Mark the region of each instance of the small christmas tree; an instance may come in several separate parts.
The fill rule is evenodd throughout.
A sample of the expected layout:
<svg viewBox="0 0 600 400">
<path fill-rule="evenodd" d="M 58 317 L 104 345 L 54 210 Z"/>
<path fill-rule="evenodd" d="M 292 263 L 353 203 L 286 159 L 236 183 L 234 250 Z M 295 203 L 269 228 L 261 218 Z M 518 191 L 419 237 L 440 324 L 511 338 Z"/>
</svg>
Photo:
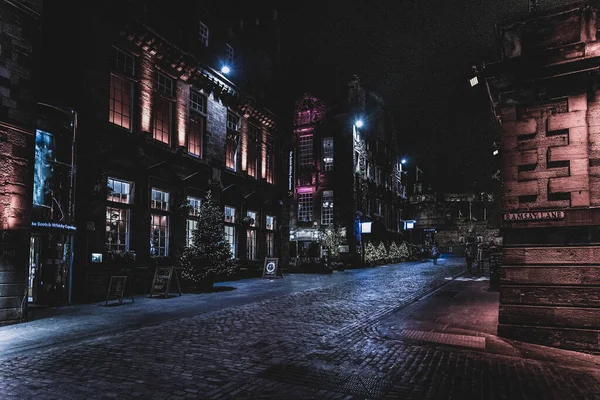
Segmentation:
<svg viewBox="0 0 600 400">
<path fill-rule="evenodd" d="M 399 255 L 399 258 L 402 259 L 406 260 L 409 259 L 410 255 L 410 250 L 408 245 L 407 242 L 403 242 L 399 247 L 398 251 Z"/>
<path fill-rule="evenodd" d="M 375 262 L 376 258 L 377 251 L 374 245 L 370 242 L 368 242 L 366 246 L 364 258 L 366 263 L 371 264 Z"/>
<path fill-rule="evenodd" d="M 321 246 L 329 251 L 329 255 L 333 257 L 337 257 L 339 252 L 339 248 L 343 243 L 344 236 L 342 234 L 342 229 L 331 224 L 329 226 L 321 228 L 319 237 Z"/>
<path fill-rule="evenodd" d="M 383 242 L 380 242 L 379 246 L 377 248 L 377 262 L 384 263 L 387 259 L 387 253 L 388 253 L 385 246 Z"/>
<path fill-rule="evenodd" d="M 197 283 L 205 283 L 211 287 L 217 277 L 232 275 L 235 270 L 230 244 L 225 238 L 223 227 L 223 215 L 219 206 L 212 202 L 211 191 L 209 191 L 201 205 L 197 218 L 197 228 L 193 233 L 191 246 L 184 249 L 180 262 L 182 269 L 181 276 L 185 280 Z"/>
<path fill-rule="evenodd" d="M 400 256 L 399 248 L 395 242 L 392 242 L 389 249 L 388 258 L 389 262 L 396 262 L 399 260 Z"/>
</svg>

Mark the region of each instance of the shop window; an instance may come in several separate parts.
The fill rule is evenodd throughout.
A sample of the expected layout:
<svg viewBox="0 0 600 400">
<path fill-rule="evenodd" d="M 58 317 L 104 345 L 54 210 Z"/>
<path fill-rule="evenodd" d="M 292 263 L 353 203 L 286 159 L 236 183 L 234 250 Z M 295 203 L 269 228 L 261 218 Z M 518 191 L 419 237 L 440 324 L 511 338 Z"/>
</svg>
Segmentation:
<svg viewBox="0 0 600 400">
<path fill-rule="evenodd" d="M 105 248 L 110 251 L 125 251 L 129 250 L 129 236 L 130 210 L 121 208 L 107 207 L 106 210 L 106 225 Z"/>
<path fill-rule="evenodd" d="M 333 191 L 323 191 L 322 197 L 321 216 L 321 224 L 326 225 L 332 224 L 334 219 L 333 216 Z"/>
<path fill-rule="evenodd" d="M 201 203 L 201 199 L 187 196 L 187 200 L 189 205 L 190 205 L 189 216 L 192 217 L 187 219 L 186 224 L 186 246 L 188 247 L 193 244 L 193 236 L 194 232 L 197 228 L 198 222 L 196 218 L 193 218 L 198 216 L 200 212 Z"/>
<path fill-rule="evenodd" d="M 235 208 L 229 206 L 225 206 L 224 209 L 224 219 L 225 223 L 231 223 L 231 224 L 235 223 Z"/>
<path fill-rule="evenodd" d="M 160 214 L 151 214 L 151 224 L 150 253 L 152 257 L 163 256 L 168 256 L 169 242 L 169 216 Z"/>
<path fill-rule="evenodd" d="M 257 258 L 257 253 L 256 255 L 257 247 L 256 234 L 256 230 L 252 229 L 248 229 L 247 231 L 246 254 L 248 260 L 256 260 Z"/>
<path fill-rule="evenodd" d="M 334 151 L 333 142 L 333 138 L 323 138 L 323 167 L 324 171 L 333 171 Z"/>
<path fill-rule="evenodd" d="M 275 221 L 276 217 L 269 215 L 267 215 L 266 218 L 265 229 L 268 230 L 275 230 Z"/>
<path fill-rule="evenodd" d="M 226 240 L 230 245 L 232 253 L 232 258 L 236 258 L 236 254 L 235 235 L 235 227 L 230 225 L 225 225 L 224 228 L 225 238 Z"/>
<path fill-rule="evenodd" d="M 272 257 L 276 256 L 275 255 L 275 246 L 274 233 L 272 232 L 267 232 L 266 235 L 266 246 L 267 256 Z"/>
<path fill-rule="evenodd" d="M 169 211 L 169 192 L 163 191 L 152 187 L 151 196 L 151 208 L 156 210 Z"/>
<path fill-rule="evenodd" d="M 312 219 L 313 197 L 313 193 L 298 193 L 298 221 L 305 222 L 310 222 Z"/>
</svg>

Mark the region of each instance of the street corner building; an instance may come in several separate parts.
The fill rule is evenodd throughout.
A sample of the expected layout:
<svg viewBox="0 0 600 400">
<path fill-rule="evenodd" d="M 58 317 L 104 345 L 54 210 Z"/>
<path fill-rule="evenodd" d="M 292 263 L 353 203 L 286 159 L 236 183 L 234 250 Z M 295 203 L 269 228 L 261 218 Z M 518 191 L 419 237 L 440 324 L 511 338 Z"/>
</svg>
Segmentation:
<svg viewBox="0 0 600 400">
<path fill-rule="evenodd" d="M 40 24 L 42 6 L 41 1 L 22 1 L 0 2 L 0 192 L 0 324 L 22 321 L 27 315 L 28 266 L 33 186 L 34 148 L 36 139 L 37 97 L 38 74 L 35 68 L 41 35 Z"/>
<path fill-rule="evenodd" d="M 398 145 L 397 133 L 392 116 L 382 99 L 374 93 L 365 89 L 356 76 L 350 80 L 344 97 L 337 105 L 333 106 L 310 94 L 305 94 L 296 101 L 292 143 L 288 156 L 288 175 L 287 186 L 289 199 L 290 241 L 290 262 L 297 270 L 310 270 L 315 268 L 321 258 L 325 256 L 341 268 L 362 266 L 366 242 L 381 243 L 388 247 L 392 241 L 400 242 L 402 229 L 402 213 L 406 199 L 406 191 Z"/>
<path fill-rule="evenodd" d="M 501 151 L 503 185 L 502 224 L 504 235 L 503 260 L 500 291 L 499 334 L 506 337 L 575 350 L 600 352 L 600 207 L 600 74 L 600 41 L 597 35 L 599 9 L 585 5 L 576 5 L 541 14 L 533 13 L 524 19 L 499 26 L 502 49 L 501 60 L 484 66 L 479 72 L 489 90 L 494 112 L 501 126 Z"/>
<path fill-rule="evenodd" d="M 157 2 L 150 5 L 135 1 L 75 5 L 65 14 L 65 4 L 44 3 L 43 46 L 38 58 L 47 60 L 37 72 L 39 92 L 32 105 L 3 101 L 2 126 L 12 131 L 0 146 L 13 146 L 0 153 L 14 169 L 10 192 L 6 190 L 3 212 L 3 238 L 23 236 L 17 246 L 3 240 L 3 256 L 0 271 L 0 320 L 23 319 L 27 302 L 56 305 L 99 300 L 105 296 L 110 275 L 128 275 L 134 292 L 147 293 L 156 265 L 175 265 L 184 248 L 190 243 L 201 203 L 209 190 L 223 211 L 224 232 L 242 272 L 256 276 L 265 257 L 279 257 L 287 235 L 283 235 L 286 178 L 283 167 L 280 111 L 279 21 L 275 12 L 239 16 L 198 5 L 183 10 L 176 2 Z M 17 21 L 39 25 L 39 13 L 12 7 L 10 13 L 26 13 Z M 17 82 L 16 65 L 1 66 Z M 29 79 L 20 85 L 21 98 L 30 84 Z M 22 139 L 12 140 L 10 135 L 22 135 Z M 32 35 L 38 31 L 22 29 Z"/>
</svg>

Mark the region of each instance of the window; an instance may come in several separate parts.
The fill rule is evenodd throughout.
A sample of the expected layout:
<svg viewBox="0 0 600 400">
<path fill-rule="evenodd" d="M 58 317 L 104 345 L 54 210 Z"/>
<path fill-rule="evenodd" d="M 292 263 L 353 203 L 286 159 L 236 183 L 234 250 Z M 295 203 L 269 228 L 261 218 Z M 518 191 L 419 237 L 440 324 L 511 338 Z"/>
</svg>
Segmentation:
<svg viewBox="0 0 600 400">
<path fill-rule="evenodd" d="M 225 223 L 235 223 L 235 208 L 229 206 L 225 206 L 224 211 L 224 219 Z"/>
<path fill-rule="evenodd" d="M 328 225 L 333 223 L 333 191 L 323 191 L 322 199 L 321 216 L 321 224 Z"/>
<path fill-rule="evenodd" d="M 129 247 L 129 210 L 111 207 L 106 207 L 106 227 L 105 248 L 110 251 L 126 251 Z"/>
<path fill-rule="evenodd" d="M 131 130 L 132 126 L 131 121 L 132 112 L 133 82 L 126 78 L 132 78 L 135 73 L 135 59 L 130 55 L 117 48 L 113 47 L 112 62 L 112 72 L 110 76 L 109 122 L 126 129 Z"/>
<path fill-rule="evenodd" d="M 323 165 L 324 171 L 329 171 L 333 170 L 333 161 L 334 157 L 333 138 L 323 138 Z"/>
<path fill-rule="evenodd" d="M 312 193 L 299 193 L 298 196 L 298 220 L 302 222 L 310 222 L 312 219 L 313 195 Z"/>
<path fill-rule="evenodd" d="M 111 73 L 109 108 L 109 122 L 122 127 L 131 131 L 131 124 L 133 83 Z"/>
<path fill-rule="evenodd" d="M 161 73 L 157 73 L 157 82 L 156 90 L 160 93 L 168 96 L 172 96 L 173 94 L 173 80 L 165 75 Z"/>
<path fill-rule="evenodd" d="M 208 47 L 209 31 L 208 27 L 203 23 L 199 20 L 199 41 Z"/>
<path fill-rule="evenodd" d="M 172 102 L 164 97 L 158 96 L 155 99 L 153 125 L 153 138 L 161 142 L 168 144 L 170 143 L 170 132 L 172 108 Z"/>
<path fill-rule="evenodd" d="M 300 137 L 298 147 L 299 151 L 299 155 L 300 167 L 305 167 L 313 165 L 313 139 L 312 135 L 306 135 Z"/>
<path fill-rule="evenodd" d="M 151 208 L 156 210 L 169 211 L 169 192 L 163 191 L 152 187 L 151 196 Z"/>
<path fill-rule="evenodd" d="M 265 229 L 268 230 L 275 230 L 275 217 L 273 216 L 267 215 L 266 218 Z"/>
<path fill-rule="evenodd" d="M 258 213 L 254 211 L 247 211 L 247 213 L 246 217 L 248 222 L 248 226 L 255 228 L 258 227 Z"/>
<path fill-rule="evenodd" d="M 150 250 L 151 256 L 168 256 L 169 234 L 169 215 L 151 214 L 151 227 Z"/>
<path fill-rule="evenodd" d="M 272 232 L 267 232 L 266 235 L 266 246 L 267 256 L 271 257 L 275 256 L 275 250 L 274 233 Z"/>
<path fill-rule="evenodd" d="M 206 117 L 205 115 L 206 111 L 206 97 L 194 90 L 190 91 L 189 116 L 188 139 L 188 153 L 202 158 Z"/>
<path fill-rule="evenodd" d="M 131 195 L 132 189 L 132 183 L 115 179 L 109 177 L 107 181 L 108 183 L 108 187 L 111 191 L 107 199 L 108 201 L 112 202 L 128 204 L 132 203 Z"/>
<path fill-rule="evenodd" d="M 237 161 L 237 144 L 236 137 L 228 133 L 226 141 L 226 167 L 231 170 L 236 171 Z"/>
<path fill-rule="evenodd" d="M 226 225 L 224 227 L 225 238 L 226 240 L 230 245 L 232 253 L 232 258 L 236 258 L 235 234 L 235 227 Z"/>
<path fill-rule="evenodd" d="M 230 112 L 229 112 L 227 116 L 227 129 L 229 129 L 237 132 L 238 131 L 240 130 L 240 117 Z"/>
<path fill-rule="evenodd" d="M 258 174 L 257 170 L 260 138 L 260 132 L 259 128 L 255 126 L 250 124 L 248 127 L 248 136 L 247 159 L 247 169 L 248 175 L 252 177 L 257 178 Z"/>
<path fill-rule="evenodd" d="M 256 250 L 257 246 L 256 237 L 256 230 L 252 229 L 248 229 L 247 232 L 246 253 L 247 259 L 250 260 L 256 260 Z"/>
<path fill-rule="evenodd" d="M 229 63 L 233 63 L 234 57 L 234 50 L 232 46 L 226 43 L 225 45 L 226 47 L 226 57 Z"/>
<path fill-rule="evenodd" d="M 198 223 L 197 219 L 192 218 L 188 218 L 186 222 L 186 246 L 188 247 L 193 244 L 193 234 L 197 227 Z M 201 199 L 188 196 L 187 199 L 189 206 L 190 204 L 189 217 L 197 217 L 200 212 L 201 203 Z"/>
<path fill-rule="evenodd" d="M 273 139 L 271 135 L 267 135 L 266 142 L 266 174 L 265 172 L 267 182 L 273 184 L 273 173 L 275 156 L 273 143 Z"/>
</svg>

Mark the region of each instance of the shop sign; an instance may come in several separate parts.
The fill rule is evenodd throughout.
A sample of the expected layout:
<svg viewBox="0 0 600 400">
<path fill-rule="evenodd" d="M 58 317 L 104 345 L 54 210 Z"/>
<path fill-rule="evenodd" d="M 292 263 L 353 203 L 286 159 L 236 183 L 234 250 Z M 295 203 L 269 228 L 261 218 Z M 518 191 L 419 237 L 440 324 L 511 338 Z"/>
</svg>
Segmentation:
<svg viewBox="0 0 600 400">
<path fill-rule="evenodd" d="M 76 227 L 72 225 L 65 224 L 61 223 L 49 222 L 32 221 L 32 227 L 41 227 L 52 228 L 70 230 L 75 231 Z"/>
<path fill-rule="evenodd" d="M 565 215 L 564 211 L 540 211 L 538 212 L 530 212 L 508 213 L 503 214 L 503 220 L 506 222 L 539 221 L 554 220 L 563 220 Z"/>
<path fill-rule="evenodd" d="M 293 185 L 293 151 L 289 151 L 289 161 L 288 180 L 288 191 L 292 191 Z"/>
</svg>

